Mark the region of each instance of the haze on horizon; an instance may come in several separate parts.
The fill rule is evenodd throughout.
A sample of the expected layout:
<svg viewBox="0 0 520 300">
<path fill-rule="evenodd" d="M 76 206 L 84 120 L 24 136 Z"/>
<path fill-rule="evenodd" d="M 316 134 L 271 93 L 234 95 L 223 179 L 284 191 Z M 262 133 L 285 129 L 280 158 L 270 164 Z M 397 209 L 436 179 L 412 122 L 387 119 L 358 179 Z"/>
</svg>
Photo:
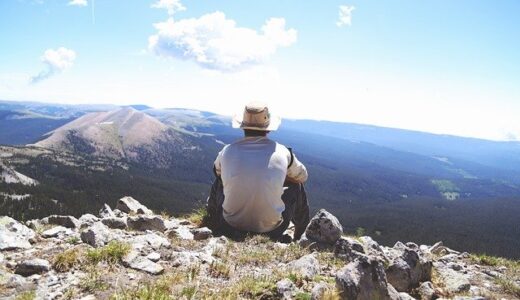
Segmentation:
<svg viewBox="0 0 520 300">
<path fill-rule="evenodd" d="M 486 1 L 383 1 L 349 0 L 318 2 L 274 1 L 237 2 L 231 0 L 210 2 L 172 0 L 106 1 L 82 0 L 21 0 L 0 2 L 0 32 L 3 42 L 0 52 L 0 100 L 41 101 L 72 104 L 99 103 L 124 105 L 138 103 L 160 108 L 179 107 L 198 109 L 229 115 L 238 112 L 249 100 L 264 100 L 271 104 L 275 112 L 284 117 L 327 120 L 367 124 L 497 140 L 520 140 L 520 21 L 517 17 L 520 2 L 512 0 L 493 3 Z"/>
</svg>

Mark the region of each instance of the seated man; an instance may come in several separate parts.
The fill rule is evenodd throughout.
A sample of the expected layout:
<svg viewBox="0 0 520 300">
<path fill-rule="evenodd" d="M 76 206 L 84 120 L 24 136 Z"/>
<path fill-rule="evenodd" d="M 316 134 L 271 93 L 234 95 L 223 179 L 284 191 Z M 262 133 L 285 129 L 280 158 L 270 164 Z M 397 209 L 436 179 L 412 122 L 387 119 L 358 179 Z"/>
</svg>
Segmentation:
<svg viewBox="0 0 520 300">
<path fill-rule="evenodd" d="M 299 240 L 309 222 L 309 208 L 303 184 L 307 179 L 308 175 L 305 167 L 294 155 L 290 149 L 268 138 L 266 134 L 277 129 L 280 123 L 280 119 L 271 119 L 268 109 L 264 104 L 252 103 L 245 107 L 242 121 L 235 118 L 233 127 L 243 129 L 245 137 L 223 148 L 216 159 L 214 165 L 216 179 L 212 187 L 210 196 L 207 203 L 208 217 L 208 225 L 217 234 L 234 235 L 250 232 L 268 234 L 272 239 L 287 241 L 289 237 L 283 235 L 292 220 L 295 226 L 294 239 Z"/>
</svg>

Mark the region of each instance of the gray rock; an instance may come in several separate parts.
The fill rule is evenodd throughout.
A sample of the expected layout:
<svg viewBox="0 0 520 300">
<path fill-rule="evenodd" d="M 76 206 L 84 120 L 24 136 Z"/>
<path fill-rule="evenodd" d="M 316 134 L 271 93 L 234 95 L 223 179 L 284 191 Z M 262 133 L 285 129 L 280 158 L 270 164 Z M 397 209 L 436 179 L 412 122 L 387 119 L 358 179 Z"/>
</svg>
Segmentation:
<svg viewBox="0 0 520 300">
<path fill-rule="evenodd" d="M 435 291 L 431 282 L 427 281 L 428 282 L 424 282 L 419 286 L 418 291 L 418 293 L 420 297 L 421 300 L 430 300 L 434 299 Z"/>
<path fill-rule="evenodd" d="M 419 246 L 416 244 L 412 242 L 408 242 L 407 244 L 406 242 L 406 247 L 407 247 L 413 250 L 419 250 Z"/>
<path fill-rule="evenodd" d="M 399 296 L 399 300 L 415 300 L 415 298 L 414 298 L 407 293 L 403 292 L 401 292 L 397 295 Z"/>
<path fill-rule="evenodd" d="M 311 300 L 319 300 L 323 299 L 325 293 L 328 289 L 328 285 L 326 283 L 320 282 L 313 287 L 311 293 Z"/>
<path fill-rule="evenodd" d="M 119 200 L 116 206 L 116 209 L 118 209 L 123 212 L 129 214 L 149 214 L 149 215 L 153 214 L 153 212 L 134 198 L 127 196 L 120 199 Z"/>
<path fill-rule="evenodd" d="M 287 264 L 287 270 L 290 272 L 300 273 L 299 274 L 306 278 L 311 278 L 318 274 L 320 267 L 318 260 L 314 256 L 313 254 L 309 254 Z"/>
<path fill-rule="evenodd" d="M 87 227 L 93 224 L 94 223 L 99 221 L 99 218 L 91 214 L 84 214 L 77 220 L 79 220 L 81 224 L 81 228 Z"/>
<path fill-rule="evenodd" d="M 182 226 L 171 230 L 168 230 L 166 233 L 168 237 L 173 238 L 178 238 L 188 240 L 193 240 L 194 238 L 194 236 L 189 229 L 184 226 Z"/>
<path fill-rule="evenodd" d="M 135 251 L 132 251 L 122 259 L 123 265 L 130 268 L 148 273 L 152 275 L 158 275 L 164 273 L 164 268 L 160 265 L 150 260 L 145 257 L 141 256 Z"/>
<path fill-rule="evenodd" d="M 405 246 L 404 250 L 401 256 L 394 259 L 388 267 L 386 271 L 388 282 L 394 286 L 397 291 L 402 292 L 408 292 L 412 288 L 418 287 L 421 281 L 429 281 L 431 278 L 432 262 L 425 259 L 421 259 L 417 251 L 410 249 Z"/>
<path fill-rule="evenodd" d="M 0 287 L 7 289 L 14 289 L 16 292 L 21 293 L 27 291 L 34 290 L 35 284 L 24 277 L 20 275 L 14 274 L 0 269 Z M 0 294 L 1 296 L 1 291 Z"/>
<path fill-rule="evenodd" d="M 296 288 L 293 282 L 286 278 L 281 280 L 276 283 L 277 290 L 279 294 L 283 295 L 286 297 L 290 296 L 290 295 L 295 289 Z"/>
<path fill-rule="evenodd" d="M 174 252 L 172 255 L 171 259 L 172 263 L 172 267 L 186 266 L 190 266 L 201 262 L 200 255 L 199 253 L 188 251 L 184 251 L 180 252 Z"/>
<path fill-rule="evenodd" d="M 160 253 L 154 252 L 151 253 L 146 256 L 146 258 L 153 262 L 157 262 L 159 261 L 161 257 Z"/>
<path fill-rule="evenodd" d="M 437 254 L 437 255 L 441 253 L 441 251 L 445 249 L 446 247 L 443 246 L 443 242 L 441 241 L 440 241 L 436 243 L 431 247 L 429 248 L 429 252 L 433 254 Z"/>
<path fill-rule="evenodd" d="M 379 259 L 373 257 L 361 256 L 359 258 L 342 268 L 336 275 L 336 288 L 340 291 L 342 299 L 356 299 L 360 300 L 385 299 L 391 299 L 383 264 Z"/>
<path fill-rule="evenodd" d="M 42 220 L 43 223 L 46 224 L 58 225 L 73 229 L 79 229 L 81 225 L 81 222 L 76 218 L 72 216 L 58 215 L 52 215 L 43 219 Z"/>
<path fill-rule="evenodd" d="M 309 240 L 332 245 L 340 238 L 343 232 L 343 229 L 340 223 L 336 217 L 325 210 L 321 208 L 317 213 L 310 221 L 310 222 L 306 229 L 305 234 Z"/>
<path fill-rule="evenodd" d="M 162 231 L 166 230 L 166 227 L 164 221 L 161 217 L 157 216 L 145 215 L 140 215 L 136 216 L 128 217 L 127 222 L 128 228 L 135 230 L 144 231 L 149 230 Z"/>
<path fill-rule="evenodd" d="M 42 232 L 41 236 L 45 238 L 49 238 L 54 237 L 63 236 L 72 234 L 72 230 L 68 228 L 61 226 L 56 226 L 54 227 L 49 229 L 43 232 Z"/>
<path fill-rule="evenodd" d="M 0 217 L 0 250 L 6 250 L 27 249 L 31 248 L 31 244 L 29 241 L 35 237 L 34 231 L 17 221 L 7 216 L 2 216 L 4 217 Z"/>
<path fill-rule="evenodd" d="M 348 261 L 352 261 L 356 259 L 360 254 L 364 254 L 364 248 L 362 244 L 355 240 L 351 238 L 341 237 L 343 238 L 338 239 L 334 246 L 333 253 L 334 251 L 335 256 Z"/>
<path fill-rule="evenodd" d="M 35 274 L 39 274 L 48 272 L 50 269 L 50 264 L 47 260 L 35 258 L 35 259 L 26 260 L 20 263 L 16 266 L 15 273 L 26 277 Z"/>
<path fill-rule="evenodd" d="M 101 220 L 102 223 L 104 224 L 108 227 L 114 229 L 126 229 L 127 227 L 127 223 L 125 219 L 124 218 L 112 217 L 106 217 Z"/>
<path fill-rule="evenodd" d="M 167 248 L 171 246 L 170 242 L 166 238 L 155 233 L 146 233 L 148 234 L 140 235 L 136 236 L 130 239 L 129 242 L 134 250 L 145 251 L 150 248 L 154 250 L 158 250 L 163 247 Z"/>
<path fill-rule="evenodd" d="M 80 236 L 82 241 L 94 247 L 102 247 L 113 239 L 113 234 L 107 226 L 100 222 L 93 223 L 93 225 L 82 231 Z"/>
<path fill-rule="evenodd" d="M 468 292 L 471 286 L 468 273 L 466 274 L 454 270 L 441 263 L 436 263 L 436 269 L 438 276 L 439 280 L 444 283 L 444 288 L 446 292 L 455 294 L 456 293 Z"/>
<path fill-rule="evenodd" d="M 109 218 L 116 217 L 115 213 L 112 210 L 109 205 L 105 203 L 98 213 L 99 217 L 104 218 Z"/>
<path fill-rule="evenodd" d="M 201 227 L 203 228 L 198 228 L 191 230 L 191 232 L 193 235 L 193 239 L 196 240 L 204 240 L 209 238 L 212 237 L 212 232 L 209 228 L 205 227 Z"/>
</svg>

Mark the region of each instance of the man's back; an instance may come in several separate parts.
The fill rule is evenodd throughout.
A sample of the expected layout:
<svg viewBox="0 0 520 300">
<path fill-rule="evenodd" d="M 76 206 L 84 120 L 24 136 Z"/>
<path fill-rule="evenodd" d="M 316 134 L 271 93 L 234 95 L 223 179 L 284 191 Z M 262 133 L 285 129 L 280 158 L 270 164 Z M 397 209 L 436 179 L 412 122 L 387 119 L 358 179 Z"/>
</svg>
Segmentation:
<svg viewBox="0 0 520 300">
<path fill-rule="evenodd" d="M 281 198 L 283 193 L 283 184 L 287 175 L 294 180 L 302 182 L 306 180 L 307 174 L 305 168 L 297 159 L 293 159 L 289 150 L 285 147 L 265 137 L 246 137 L 225 147 L 218 156 L 215 165 L 218 174 L 220 174 L 223 182 L 225 199 L 223 205 L 223 217 L 233 227 L 246 231 L 267 232 L 277 227 L 282 221 L 281 215 L 285 208 L 284 203 Z"/>
</svg>

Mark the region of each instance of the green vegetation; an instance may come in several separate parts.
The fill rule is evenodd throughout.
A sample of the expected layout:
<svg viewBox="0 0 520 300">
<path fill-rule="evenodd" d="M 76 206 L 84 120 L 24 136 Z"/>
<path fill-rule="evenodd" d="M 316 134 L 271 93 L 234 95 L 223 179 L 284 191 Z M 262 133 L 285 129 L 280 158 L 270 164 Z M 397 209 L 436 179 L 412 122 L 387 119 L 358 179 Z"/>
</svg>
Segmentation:
<svg viewBox="0 0 520 300">
<path fill-rule="evenodd" d="M 185 218 L 198 227 L 202 227 L 206 225 L 205 224 L 207 216 L 207 211 L 205 207 L 200 207 L 196 209 L 195 209 L 189 214 L 185 216 Z"/>
<path fill-rule="evenodd" d="M 36 292 L 34 291 L 28 291 L 20 294 L 15 297 L 15 300 L 31 300 L 36 299 Z"/>
<path fill-rule="evenodd" d="M 96 267 L 95 266 L 91 266 L 89 267 L 88 267 L 86 276 L 82 278 L 79 284 L 79 286 L 82 291 L 89 292 L 93 292 L 100 291 L 108 289 L 109 286 L 106 281 L 101 278 L 100 270 Z"/>
<path fill-rule="evenodd" d="M 105 246 L 98 248 L 88 250 L 86 255 L 89 262 L 96 264 L 100 262 L 106 262 L 110 264 L 115 264 L 120 262 L 124 256 L 130 252 L 131 248 L 129 244 L 123 242 L 117 241 L 112 241 Z"/>
<path fill-rule="evenodd" d="M 216 261 L 215 261 L 210 264 L 209 269 L 209 274 L 214 277 L 221 278 L 229 279 L 230 275 L 230 268 L 228 264 Z"/>
<path fill-rule="evenodd" d="M 499 277 L 495 279 L 495 283 L 499 285 L 503 290 L 505 292 L 520 298 L 520 286 L 517 284 L 512 280 L 508 278 L 500 277 Z"/>
<path fill-rule="evenodd" d="M 53 261 L 53 267 L 56 271 L 61 272 L 66 272 L 80 264 L 82 260 L 80 251 L 76 248 L 74 248 L 65 251 L 56 255 Z"/>
<path fill-rule="evenodd" d="M 128 290 L 122 290 L 114 294 L 110 298 L 110 300 L 164 300 L 175 299 L 173 296 L 174 289 L 173 288 L 174 285 L 182 282 L 182 277 L 178 274 L 172 274 L 163 276 L 159 279 L 154 282 L 148 282 L 139 285 L 138 289 Z"/>
</svg>

